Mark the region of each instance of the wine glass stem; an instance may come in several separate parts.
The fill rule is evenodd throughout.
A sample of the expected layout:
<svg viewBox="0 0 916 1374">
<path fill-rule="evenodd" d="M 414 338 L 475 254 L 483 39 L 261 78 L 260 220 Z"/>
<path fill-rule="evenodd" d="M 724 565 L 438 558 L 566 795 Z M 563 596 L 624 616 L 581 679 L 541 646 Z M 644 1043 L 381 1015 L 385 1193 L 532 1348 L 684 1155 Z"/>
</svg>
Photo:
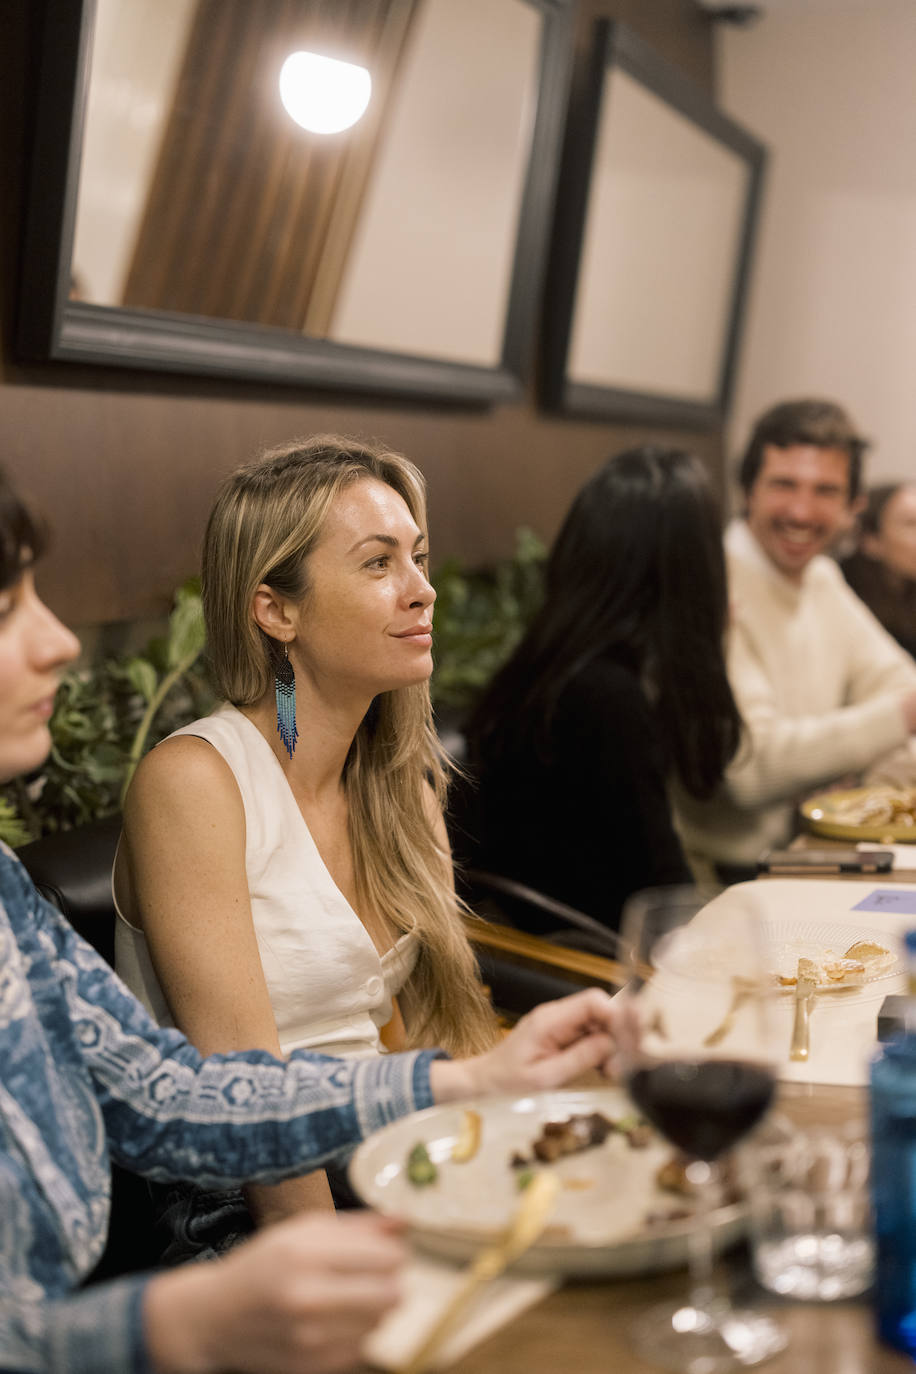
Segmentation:
<svg viewBox="0 0 916 1374">
<path fill-rule="evenodd" d="M 698 1311 L 708 1311 L 716 1299 L 716 1289 L 713 1278 L 714 1262 L 712 1228 L 710 1222 L 717 1175 L 716 1165 L 697 1162 L 695 1172 L 705 1171 L 705 1178 L 695 1182 L 697 1204 L 694 1224 L 688 1233 L 688 1265 L 691 1299 L 691 1306 Z"/>
</svg>

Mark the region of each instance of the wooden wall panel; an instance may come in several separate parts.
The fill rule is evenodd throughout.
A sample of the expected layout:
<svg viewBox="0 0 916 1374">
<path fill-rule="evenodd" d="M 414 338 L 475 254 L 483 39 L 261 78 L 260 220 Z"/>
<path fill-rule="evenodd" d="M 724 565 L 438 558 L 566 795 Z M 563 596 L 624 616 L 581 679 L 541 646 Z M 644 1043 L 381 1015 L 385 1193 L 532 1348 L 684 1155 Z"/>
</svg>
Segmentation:
<svg viewBox="0 0 916 1374">
<path fill-rule="evenodd" d="M 433 560 L 451 553 L 476 562 L 511 550 L 515 526 L 526 522 L 549 540 L 579 483 L 612 451 L 654 435 L 691 447 L 720 472 L 722 436 L 560 420 L 538 412 L 529 401 L 475 413 L 396 403 L 365 403 L 284 389 L 58 365 L 20 367 L 10 357 L 24 151 L 29 28 L 35 18 L 28 0 L 7 0 L 0 8 L 0 228 L 0 461 L 50 519 L 55 542 L 42 571 L 42 588 L 53 606 L 76 627 L 163 614 L 175 586 L 196 567 L 200 537 L 215 487 L 225 473 L 266 445 L 327 429 L 380 437 L 416 460 L 429 478 Z M 592 13 L 612 13 L 641 31 L 657 50 L 710 90 L 712 86 L 712 40 L 709 24 L 692 0 L 588 0 L 581 12 L 583 36 Z"/>
</svg>

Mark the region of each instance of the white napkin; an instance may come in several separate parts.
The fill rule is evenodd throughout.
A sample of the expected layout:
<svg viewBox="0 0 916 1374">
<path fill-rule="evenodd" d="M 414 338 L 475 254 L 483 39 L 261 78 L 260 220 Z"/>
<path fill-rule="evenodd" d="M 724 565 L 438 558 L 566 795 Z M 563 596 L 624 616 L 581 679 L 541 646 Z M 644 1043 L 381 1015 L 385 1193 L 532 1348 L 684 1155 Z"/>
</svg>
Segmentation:
<svg viewBox="0 0 916 1374">
<path fill-rule="evenodd" d="M 368 1337 L 363 1350 L 364 1359 L 372 1366 L 385 1370 L 395 1370 L 402 1366 L 415 1351 L 449 1300 L 464 1280 L 466 1269 L 416 1253 L 406 1266 L 403 1277 L 403 1300 Z M 470 1349 L 559 1286 L 559 1277 L 503 1277 L 481 1286 L 442 1344 L 432 1363 L 432 1368 L 443 1368 L 457 1360 Z"/>
</svg>

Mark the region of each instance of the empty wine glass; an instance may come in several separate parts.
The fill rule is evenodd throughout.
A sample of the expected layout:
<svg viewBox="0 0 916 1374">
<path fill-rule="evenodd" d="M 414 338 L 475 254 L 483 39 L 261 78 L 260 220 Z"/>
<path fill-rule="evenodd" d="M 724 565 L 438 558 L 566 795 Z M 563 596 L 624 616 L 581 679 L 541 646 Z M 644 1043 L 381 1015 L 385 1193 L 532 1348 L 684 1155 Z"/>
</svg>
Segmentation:
<svg viewBox="0 0 916 1374">
<path fill-rule="evenodd" d="M 713 1283 L 713 1241 L 710 1211 L 720 1194 L 718 1159 L 765 1116 L 774 1092 L 775 1035 L 771 1024 L 774 999 L 766 946 L 756 918 L 729 894 L 728 902 L 707 902 L 704 893 L 692 888 L 660 888 L 631 897 L 623 914 L 623 952 L 631 979 L 621 995 L 630 1009 L 620 1050 L 627 1090 L 641 1114 L 688 1159 L 685 1175 L 697 1200 L 697 1216 L 688 1241 L 691 1294 L 682 1304 L 649 1310 L 634 1327 L 634 1339 L 644 1358 L 685 1374 L 720 1374 L 759 1363 L 783 1349 L 787 1340 L 778 1324 L 758 1312 L 735 1309 Z"/>
</svg>

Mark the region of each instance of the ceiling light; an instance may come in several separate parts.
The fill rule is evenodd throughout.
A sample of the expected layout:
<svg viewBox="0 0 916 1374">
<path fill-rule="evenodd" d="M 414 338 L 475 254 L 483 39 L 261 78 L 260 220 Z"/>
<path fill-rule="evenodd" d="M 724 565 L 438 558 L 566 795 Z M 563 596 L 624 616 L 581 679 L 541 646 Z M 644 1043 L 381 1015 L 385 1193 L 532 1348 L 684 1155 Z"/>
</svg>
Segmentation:
<svg viewBox="0 0 916 1374">
<path fill-rule="evenodd" d="M 282 67 L 279 78 L 280 95 L 285 109 L 294 121 L 311 132 L 325 134 L 340 132 L 356 123 L 365 111 L 371 94 L 371 77 L 366 68 L 306 51 L 298 51 L 288 56 Z"/>
</svg>

